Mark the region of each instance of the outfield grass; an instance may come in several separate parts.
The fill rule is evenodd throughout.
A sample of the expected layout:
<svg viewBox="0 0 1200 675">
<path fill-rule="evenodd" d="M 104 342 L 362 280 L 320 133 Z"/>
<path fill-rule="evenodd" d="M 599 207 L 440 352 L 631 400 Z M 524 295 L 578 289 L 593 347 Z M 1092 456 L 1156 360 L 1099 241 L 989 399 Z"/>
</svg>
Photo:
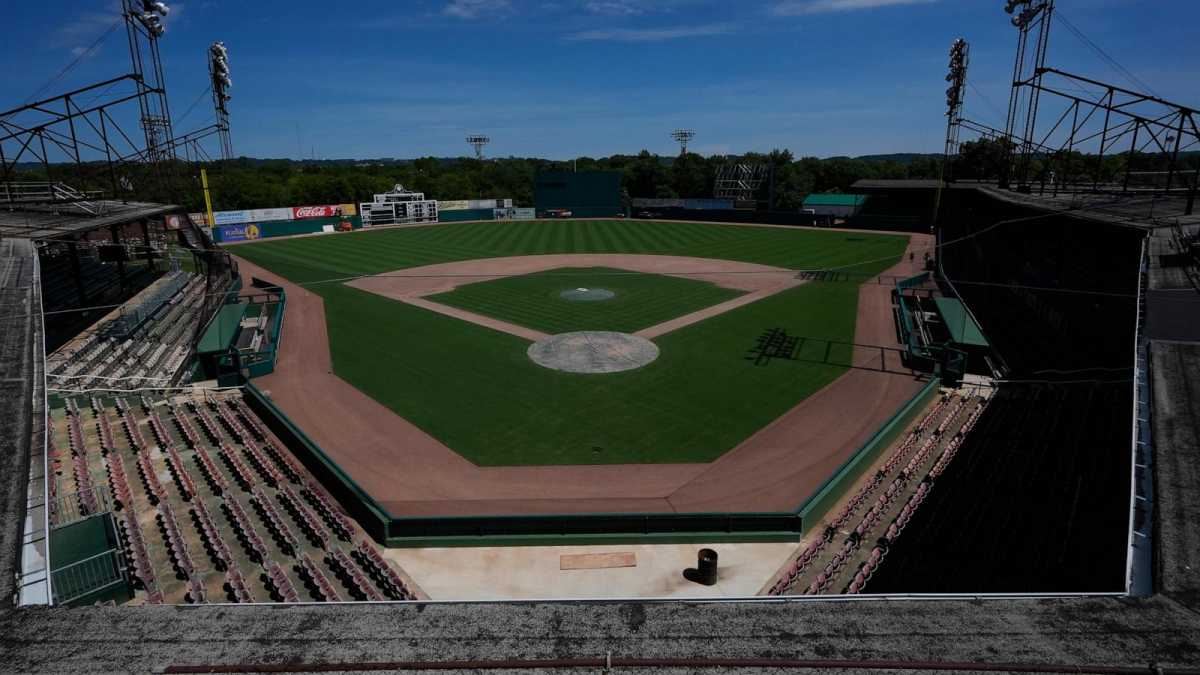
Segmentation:
<svg viewBox="0 0 1200 675">
<path fill-rule="evenodd" d="M 629 253 L 701 256 L 807 269 L 857 264 L 853 270 L 874 275 L 897 261 L 907 242 L 906 236 L 638 221 L 556 221 L 531 223 L 443 225 L 239 245 L 233 252 L 307 287 L 324 297 L 335 373 L 479 465 L 709 462 L 843 373 L 845 368 L 831 363 L 847 361 L 853 339 L 858 288 L 855 282 L 809 283 L 657 338 L 662 356 L 655 362 L 638 370 L 602 375 L 569 374 L 538 367 L 527 358 L 528 341 L 330 281 L 358 274 L 372 274 L 431 263 L 487 257 L 557 253 Z M 805 338 L 799 359 L 757 366 L 744 358 L 760 333 L 773 327 Z"/>
<path fill-rule="evenodd" d="M 631 333 L 663 322 L 744 295 L 743 291 L 721 287 L 705 281 L 600 267 L 585 268 L 562 268 L 519 276 L 465 285 L 446 293 L 428 296 L 428 300 L 467 310 L 551 334 L 583 330 L 605 330 Z M 561 297 L 562 292 L 581 287 L 608 290 L 617 294 L 609 300 L 585 302 L 567 300 Z"/>
</svg>

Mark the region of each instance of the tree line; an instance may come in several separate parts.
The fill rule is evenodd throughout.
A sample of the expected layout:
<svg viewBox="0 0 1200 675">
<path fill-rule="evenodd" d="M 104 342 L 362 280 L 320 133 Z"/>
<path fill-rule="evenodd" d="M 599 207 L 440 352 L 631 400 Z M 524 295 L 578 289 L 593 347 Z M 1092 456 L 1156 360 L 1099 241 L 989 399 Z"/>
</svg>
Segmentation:
<svg viewBox="0 0 1200 675">
<path fill-rule="evenodd" d="M 644 150 L 638 154 L 559 161 L 534 158 L 423 158 L 411 160 L 327 160 L 307 161 L 242 158 L 221 162 L 167 165 L 152 175 L 144 165 L 128 165 L 111 174 L 103 164 L 54 165 L 50 178 L 86 190 L 100 190 L 140 200 L 178 204 L 192 211 L 202 211 L 205 205 L 198 172 L 206 168 L 215 211 L 371 201 L 373 194 L 389 191 L 397 184 L 439 200 L 511 198 L 517 206 L 533 206 L 534 176 L 543 171 L 620 171 L 624 198 L 712 198 L 718 169 L 729 162 L 769 164 L 773 172 L 773 192 L 765 184 L 759 197 L 764 206 L 772 195 L 775 209 L 795 211 L 808 193 L 846 191 L 855 181 L 865 178 L 935 178 L 941 159 L 926 155 L 903 156 L 899 159 L 795 158 L 789 150 L 745 154 L 737 157 L 688 155 L 663 157 Z M 17 178 L 21 180 L 47 180 L 44 173 L 32 167 Z"/>
<path fill-rule="evenodd" d="M 178 204 L 194 212 L 205 208 L 198 170 L 206 168 L 215 210 L 231 210 L 371 201 L 373 194 L 385 192 L 400 184 L 438 200 L 511 198 L 517 206 L 533 206 L 534 178 L 541 171 L 616 171 L 621 173 L 624 198 L 712 198 L 719 167 L 732 162 L 769 165 L 773 179 L 757 196 L 760 207 L 795 212 L 808 194 L 847 191 L 859 179 L 937 179 L 941 168 L 940 155 L 907 155 L 852 158 L 795 158 L 788 149 L 730 157 L 689 154 L 664 157 L 644 150 L 636 155 L 617 155 L 601 158 L 582 157 L 565 161 L 515 157 L 489 159 L 429 157 L 411 160 L 326 160 L 306 161 L 246 158 L 203 164 L 170 163 L 154 174 L 146 165 L 127 165 L 111 173 L 103 163 L 53 165 L 50 178 L 83 189 L 101 190 L 124 198 Z M 1102 159 L 1075 151 L 1053 158 L 1035 157 L 1030 168 L 1031 180 L 1065 180 L 1086 180 L 1093 176 L 1104 182 L 1122 179 L 1126 165 L 1140 172 L 1166 170 L 1166 155 L 1153 153 L 1115 154 Z M 962 180 L 994 180 L 1003 175 L 1011 143 L 983 139 L 962 144 L 949 176 Z M 44 172 L 28 167 L 17 180 L 47 180 Z M 1184 168 L 1193 172 L 1200 155 L 1189 152 L 1183 159 Z"/>
<path fill-rule="evenodd" d="M 402 162 L 315 162 L 235 160 L 212 168 L 209 173 L 214 197 L 222 209 L 258 208 L 292 204 L 315 204 L 366 201 L 398 184 L 440 200 L 511 198 L 517 206 L 534 206 L 534 176 L 544 171 L 620 171 L 624 198 L 712 198 L 718 169 L 731 161 L 768 164 L 774 171 L 774 209 L 797 210 L 808 193 L 844 191 L 861 178 L 936 178 L 939 161 L 931 157 L 918 157 L 907 163 L 843 158 L 821 159 L 809 157 L 796 160 L 787 149 L 764 154 L 747 154 L 734 159 L 690 153 L 675 157 L 663 157 L 643 150 L 640 154 L 556 161 L 534 158 L 459 159 L 425 158 Z M 767 201 L 767 186 L 759 199 Z"/>
</svg>

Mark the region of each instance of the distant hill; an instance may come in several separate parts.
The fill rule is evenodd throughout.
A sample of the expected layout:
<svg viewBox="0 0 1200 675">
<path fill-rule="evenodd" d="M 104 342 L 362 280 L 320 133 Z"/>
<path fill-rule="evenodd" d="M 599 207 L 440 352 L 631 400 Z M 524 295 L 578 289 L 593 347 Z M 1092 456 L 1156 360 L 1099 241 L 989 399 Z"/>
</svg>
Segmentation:
<svg viewBox="0 0 1200 675">
<path fill-rule="evenodd" d="M 889 154 L 866 155 L 855 157 L 856 160 L 872 162 L 893 162 L 903 164 L 911 164 L 914 160 L 921 159 L 941 159 L 942 155 L 939 153 L 895 153 Z"/>
</svg>

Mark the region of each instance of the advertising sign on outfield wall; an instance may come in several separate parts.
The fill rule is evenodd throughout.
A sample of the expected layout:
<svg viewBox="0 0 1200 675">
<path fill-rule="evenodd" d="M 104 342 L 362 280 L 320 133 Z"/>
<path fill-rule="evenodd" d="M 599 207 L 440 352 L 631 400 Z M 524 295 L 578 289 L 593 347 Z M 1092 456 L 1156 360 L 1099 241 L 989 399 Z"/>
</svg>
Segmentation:
<svg viewBox="0 0 1200 675">
<path fill-rule="evenodd" d="M 536 219 L 536 209 L 532 208 L 515 208 L 511 210 L 513 220 L 532 220 Z"/>
<path fill-rule="evenodd" d="M 256 209 L 248 211 L 249 218 L 249 222 L 261 222 L 285 220 L 291 220 L 293 216 L 291 208 L 271 208 L 267 209 Z"/>
<path fill-rule="evenodd" d="M 230 242 L 256 240 L 261 237 L 261 232 L 259 226 L 255 224 L 246 224 L 242 225 L 234 225 L 218 226 L 217 230 L 219 241 L 226 242 Z"/>
<path fill-rule="evenodd" d="M 341 205 L 322 205 L 320 206 L 312 206 L 296 207 L 292 209 L 292 218 L 297 219 L 334 217 L 343 215 Z"/>
<path fill-rule="evenodd" d="M 439 211 L 445 211 L 466 210 L 470 208 L 470 202 L 466 200 L 438 200 L 438 207 Z"/>
<path fill-rule="evenodd" d="M 357 205 L 352 203 L 345 204 L 341 204 L 340 206 L 342 210 L 341 215 L 346 217 L 353 216 L 357 215 Z"/>
<path fill-rule="evenodd" d="M 207 217 L 205 213 L 189 213 L 188 216 L 194 226 L 205 227 L 208 227 Z"/>
<path fill-rule="evenodd" d="M 218 211 L 213 214 L 214 220 L 214 225 L 219 226 L 249 222 L 250 216 L 249 211 Z"/>
</svg>

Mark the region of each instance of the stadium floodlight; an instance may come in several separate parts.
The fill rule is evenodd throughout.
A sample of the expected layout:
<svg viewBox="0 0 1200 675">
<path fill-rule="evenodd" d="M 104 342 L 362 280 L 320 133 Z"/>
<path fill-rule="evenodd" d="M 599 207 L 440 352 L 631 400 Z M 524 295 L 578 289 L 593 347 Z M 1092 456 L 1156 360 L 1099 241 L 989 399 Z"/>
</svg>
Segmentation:
<svg viewBox="0 0 1200 675">
<path fill-rule="evenodd" d="M 695 136 L 695 131 L 688 129 L 677 129 L 670 134 L 674 140 L 680 144 L 681 148 L 681 156 L 687 155 L 687 147 L 690 142 Z"/>
<path fill-rule="evenodd" d="M 965 86 L 968 61 L 968 44 L 964 39 L 960 38 L 954 41 L 950 51 L 949 70 L 945 80 L 952 85 L 946 90 L 947 100 L 947 115 L 953 118 L 960 112 L 963 98 L 963 91 Z"/>
<path fill-rule="evenodd" d="M 1046 9 L 1052 4 L 1051 0 L 1006 0 L 1005 11 L 1007 14 L 1014 15 L 1011 21 L 1014 26 L 1023 29 L 1027 26 L 1032 23 L 1039 13 Z M 1025 7 L 1018 14 L 1017 10 L 1020 7 Z"/>
<path fill-rule="evenodd" d="M 231 99 L 228 90 L 232 85 L 228 60 L 228 52 L 223 42 L 217 40 L 209 47 L 209 57 L 213 91 L 219 102 L 219 107 L 223 107 L 223 104 Z"/>
<path fill-rule="evenodd" d="M 170 14 L 170 8 L 163 2 L 156 0 L 141 0 L 141 12 L 131 12 L 134 16 L 146 29 L 150 35 L 156 38 L 162 36 L 165 32 L 165 26 L 161 20 Z"/>
<path fill-rule="evenodd" d="M 473 146 L 477 160 L 483 160 L 483 149 L 491 140 L 488 136 L 480 135 L 470 135 L 466 137 L 466 141 Z"/>
</svg>

